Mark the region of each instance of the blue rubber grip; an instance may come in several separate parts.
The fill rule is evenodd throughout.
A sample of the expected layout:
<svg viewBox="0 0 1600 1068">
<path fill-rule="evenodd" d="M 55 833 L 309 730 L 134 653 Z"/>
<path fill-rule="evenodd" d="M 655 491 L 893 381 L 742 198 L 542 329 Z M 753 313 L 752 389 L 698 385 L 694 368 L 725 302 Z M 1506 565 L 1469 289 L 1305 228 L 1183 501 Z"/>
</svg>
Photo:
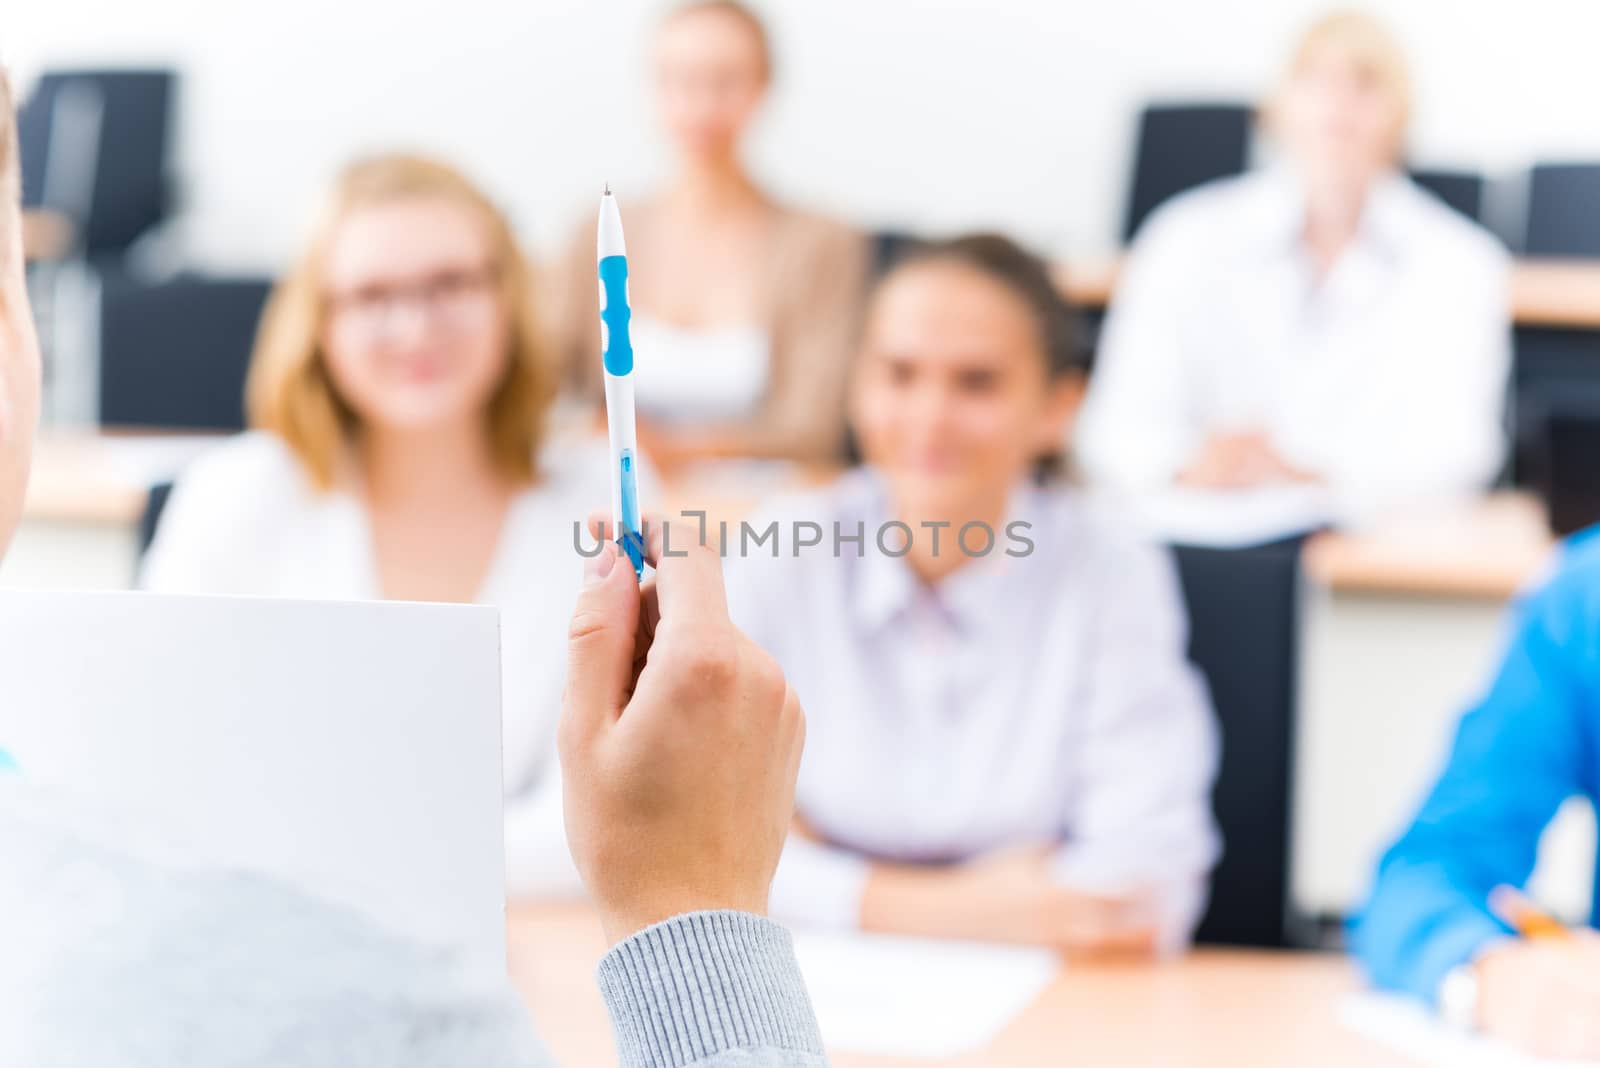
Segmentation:
<svg viewBox="0 0 1600 1068">
<path fill-rule="evenodd" d="M 644 558 L 639 509 L 635 465 L 632 450 L 625 450 L 620 454 L 621 518 L 622 530 L 618 539 L 618 544 L 630 559 L 637 576 L 642 577 Z"/>
<path fill-rule="evenodd" d="M 603 354 L 603 364 L 606 371 L 615 376 L 623 376 L 631 373 L 633 366 L 633 353 L 629 330 L 630 310 L 628 305 L 626 283 L 628 272 L 626 257 L 619 255 L 602 258 L 598 264 L 598 276 L 604 287 L 605 303 L 599 315 L 607 329 L 605 350 Z"/>
</svg>

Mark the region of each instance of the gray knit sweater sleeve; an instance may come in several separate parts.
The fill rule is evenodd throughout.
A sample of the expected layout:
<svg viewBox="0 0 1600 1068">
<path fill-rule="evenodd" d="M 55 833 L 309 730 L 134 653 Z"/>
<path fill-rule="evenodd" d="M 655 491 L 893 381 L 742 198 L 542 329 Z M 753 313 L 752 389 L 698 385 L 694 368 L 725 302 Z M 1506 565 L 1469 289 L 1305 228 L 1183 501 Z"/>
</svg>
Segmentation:
<svg viewBox="0 0 1600 1068">
<path fill-rule="evenodd" d="M 687 913 L 646 929 L 615 946 L 600 963 L 599 982 L 613 1021 L 621 1068 L 818 1068 L 827 1064 L 817 1024 L 787 930 L 765 918 L 729 910 Z"/>
</svg>

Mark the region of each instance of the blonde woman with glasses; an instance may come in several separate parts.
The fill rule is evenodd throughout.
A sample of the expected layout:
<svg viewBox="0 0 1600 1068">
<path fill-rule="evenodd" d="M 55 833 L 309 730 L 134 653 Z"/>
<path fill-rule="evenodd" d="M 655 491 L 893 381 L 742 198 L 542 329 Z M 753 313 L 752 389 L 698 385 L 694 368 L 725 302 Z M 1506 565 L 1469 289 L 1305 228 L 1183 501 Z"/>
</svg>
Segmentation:
<svg viewBox="0 0 1600 1068">
<path fill-rule="evenodd" d="M 576 891 L 578 884 L 563 838 L 553 738 L 562 685 L 564 632 L 581 571 L 572 547 L 573 530 L 606 486 L 604 449 L 544 447 L 545 418 L 556 384 L 532 309 L 531 272 L 504 215 L 465 177 L 442 163 L 401 155 L 359 161 L 342 174 L 306 253 L 277 289 L 265 313 L 247 384 L 251 431 L 194 464 L 178 483 L 147 560 L 142 584 L 154 591 L 317 598 L 478 602 L 500 608 L 503 639 L 508 877 L 513 894 Z"/>
</svg>

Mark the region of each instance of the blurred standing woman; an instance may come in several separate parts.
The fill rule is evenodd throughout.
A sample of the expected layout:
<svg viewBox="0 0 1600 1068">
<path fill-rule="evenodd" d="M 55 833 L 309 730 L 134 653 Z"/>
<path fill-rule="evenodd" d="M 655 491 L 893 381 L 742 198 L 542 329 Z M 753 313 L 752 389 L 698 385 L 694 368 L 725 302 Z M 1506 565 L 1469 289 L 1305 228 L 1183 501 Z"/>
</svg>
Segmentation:
<svg viewBox="0 0 1600 1068">
<path fill-rule="evenodd" d="M 565 842 L 553 739 L 561 692 L 565 625 L 581 579 L 571 533 L 607 482 L 604 449 L 545 449 L 544 426 L 556 374 L 534 320 L 529 268 L 504 215 L 466 178 L 441 162 L 392 155 L 359 162 L 344 171 L 305 256 L 278 286 L 266 310 L 249 374 L 247 403 L 253 430 L 193 464 L 176 487 L 147 559 L 142 583 L 150 590 L 182 593 L 485 603 L 501 611 L 508 872 L 512 893 L 579 890 Z"/>
<path fill-rule="evenodd" d="M 1480 492 L 1496 475 L 1504 447 L 1501 419 L 1509 357 L 1508 256 L 1488 233 L 1412 183 L 1400 170 L 1411 100 L 1408 74 L 1401 48 L 1382 26 L 1363 14 L 1328 15 L 1305 34 L 1264 117 L 1286 158 L 1262 172 L 1212 183 L 1172 200 L 1150 218 L 1131 250 L 1110 310 L 1078 440 L 1080 459 L 1095 480 L 1140 493 L 1175 484 L 1211 490 L 1237 490 L 1276 484 L 1320 484 L 1331 492 L 1335 509 L 1357 511 L 1398 498 Z"/>
<path fill-rule="evenodd" d="M 866 279 L 867 253 L 865 241 L 843 225 L 780 203 L 757 185 L 740 158 L 741 144 L 766 95 L 773 69 L 769 39 L 757 15 L 736 0 L 693 0 L 673 10 L 660 25 L 655 40 L 656 93 L 662 120 L 677 155 L 677 172 L 653 199 L 623 202 L 630 253 L 633 343 L 642 356 L 635 371 L 641 445 L 663 468 L 705 457 L 735 456 L 828 459 L 843 447 L 843 384 Z M 561 324 L 563 354 L 580 380 L 596 387 L 599 364 L 593 224 L 580 227 L 565 266 Z"/>
</svg>

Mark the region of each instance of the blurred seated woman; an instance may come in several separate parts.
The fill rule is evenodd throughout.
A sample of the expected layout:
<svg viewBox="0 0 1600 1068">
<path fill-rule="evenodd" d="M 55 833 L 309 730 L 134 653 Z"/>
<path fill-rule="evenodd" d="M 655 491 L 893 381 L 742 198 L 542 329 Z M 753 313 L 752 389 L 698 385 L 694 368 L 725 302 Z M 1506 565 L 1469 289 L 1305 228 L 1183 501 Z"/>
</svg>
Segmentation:
<svg viewBox="0 0 1600 1068">
<path fill-rule="evenodd" d="M 669 13 L 655 33 L 655 75 L 660 115 L 677 158 L 676 173 L 654 197 L 631 200 L 620 190 L 629 250 L 633 344 L 641 355 L 634 372 L 641 447 L 663 469 L 708 457 L 745 456 L 810 460 L 834 458 L 843 449 L 845 364 L 858 322 L 866 280 L 865 240 L 842 225 L 780 202 L 757 184 L 740 158 L 741 145 L 763 101 L 771 76 L 771 53 L 765 29 L 753 11 L 735 0 L 692 0 Z M 594 228 L 592 221 L 579 228 L 563 271 L 565 291 L 560 322 L 563 356 L 588 391 L 597 398 L 600 366 Z"/>
<path fill-rule="evenodd" d="M 247 401 L 253 430 L 191 465 L 174 490 L 144 567 L 143 586 L 156 592 L 470 602 L 497 606 L 502 622 L 508 877 L 513 893 L 578 892 L 579 884 L 565 844 L 553 741 L 563 679 L 563 636 L 582 572 L 573 550 L 573 527 L 604 494 L 608 469 L 603 447 L 548 448 L 542 439 L 556 375 L 537 328 L 528 266 L 505 217 L 469 179 L 442 163 L 405 155 L 359 161 L 343 173 L 306 253 L 270 298 L 250 369 Z"/>
<path fill-rule="evenodd" d="M 1296 48 L 1286 76 L 1265 110 L 1265 124 L 1284 157 L 1266 170 L 1208 184 L 1174 199 L 1151 216 L 1133 244 L 1108 315 L 1078 438 L 1079 456 L 1092 479 L 1139 495 L 1174 484 L 1217 491 L 1292 485 L 1324 486 L 1336 519 L 1414 496 L 1447 496 L 1482 491 L 1496 476 L 1504 447 L 1501 418 L 1510 347 L 1507 254 L 1488 233 L 1409 180 L 1401 168 L 1410 97 L 1404 54 L 1384 28 L 1363 14 L 1335 14 L 1314 25 Z"/>
<path fill-rule="evenodd" d="M 1083 361 L 1072 318 L 1042 263 L 1002 237 L 976 236 L 924 247 L 892 269 L 872 296 L 850 391 L 850 412 L 867 464 L 823 491 L 795 498 L 747 524 L 762 545 L 730 530 L 729 600 L 737 621 L 779 660 L 808 714 L 808 734 L 796 800 L 800 824 L 779 868 L 772 899 L 775 914 L 796 922 L 888 932 L 1038 944 L 1084 954 L 1172 951 L 1186 944 L 1204 906 L 1207 874 L 1219 847 L 1208 803 L 1218 744 L 1205 690 L 1185 658 L 1185 623 L 1173 566 L 1164 552 L 1137 540 L 1077 491 L 1050 476 L 1083 388 Z"/>
</svg>

